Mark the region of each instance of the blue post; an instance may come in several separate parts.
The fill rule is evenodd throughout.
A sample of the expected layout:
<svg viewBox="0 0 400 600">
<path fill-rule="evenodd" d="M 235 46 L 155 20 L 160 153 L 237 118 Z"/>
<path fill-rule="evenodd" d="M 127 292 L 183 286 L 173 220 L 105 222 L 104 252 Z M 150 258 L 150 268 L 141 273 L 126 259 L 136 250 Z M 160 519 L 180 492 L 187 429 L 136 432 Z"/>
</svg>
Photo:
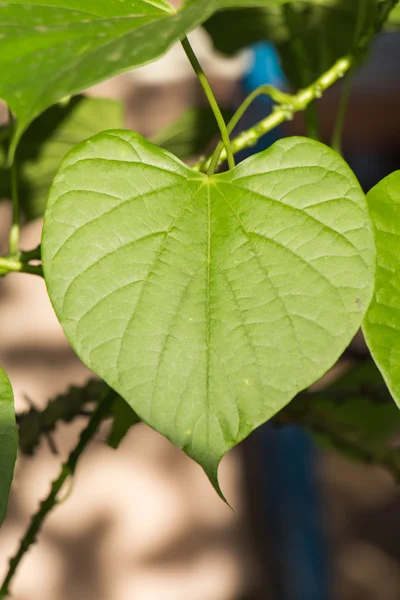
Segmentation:
<svg viewBox="0 0 400 600">
<path fill-rule="evenodd" d="M 261 428 L 257 436 L 264 496 L 263 503 L 266 509 L 269 533 L 276 561 L 273 576 L 278 596 L 277 600 L 331 600 L 328 571 L 328 554 L 323 532 L 321 512 L 321 502 L 315 470 L 316 451 L 309 435 L 304 431 L 294 426 L 274 427 L 268 424 Z M 249 71 L 243 79 L 243 91 L 246 96 L 262 84 L 271 84 L 281 89 L 285 90 L 285 80 L 276 51 L 272 45 L 267 43 L 258 43 L 253 48 L 253 62 Z M 264 97 L 259 97 L 241 123 L 243 130 L 265 117 L 272 108 L 271 99 Z M 284 126 L 275 129 L 261 139 L 256 147 L 239 155 L 240 160 L 254 152 L 263 150 L 284 134 Z"/>
</svg>

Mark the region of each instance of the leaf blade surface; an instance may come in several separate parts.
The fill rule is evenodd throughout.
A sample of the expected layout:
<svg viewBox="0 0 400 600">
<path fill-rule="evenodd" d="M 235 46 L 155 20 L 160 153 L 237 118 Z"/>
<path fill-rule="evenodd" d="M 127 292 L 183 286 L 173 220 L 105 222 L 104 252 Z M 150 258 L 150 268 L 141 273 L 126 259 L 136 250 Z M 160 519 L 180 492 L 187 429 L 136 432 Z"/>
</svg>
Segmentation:
<svg viewBox="0 0 400 600">
<path fill-rule="evenodd" d="M 2 523 L 6 513 L 8 502 L 9 493 L 12 481 L 15 463 L 17 455 L 18 437 L 17 429 L 15 421 L 14 402 L 13 392 L 8 377 L 4 371 L 0 366 L 0 526 Z"/>
<path fill-rule="evenodd" d="M 399 259 L 400 251 L 400 171 L 396 171 L 381 181 L 368 193 L 367 198 L 374 226 L 377 251 L 377 261 L 376 280 L 374 296 L 363 324 L 363 329 L 367 343 L 372 355 L 382 374 L 396 402 L 400 405 L 400 287 L 399 283 L 400 279 Z"/>
</svg>

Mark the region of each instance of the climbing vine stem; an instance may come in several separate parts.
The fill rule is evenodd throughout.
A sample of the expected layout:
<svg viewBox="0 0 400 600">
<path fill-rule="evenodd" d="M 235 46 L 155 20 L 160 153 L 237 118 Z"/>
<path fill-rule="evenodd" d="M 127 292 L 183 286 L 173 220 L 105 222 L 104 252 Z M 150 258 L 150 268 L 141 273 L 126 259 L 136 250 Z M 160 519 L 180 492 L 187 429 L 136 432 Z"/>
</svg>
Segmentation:
<svg viewBox="0 0 400 600">
<path fill-rule="evenodd" d="M 354 70 L 354 65 L 353 65 L 344 83 L 340 99 L 337 116 L 332 137 L 331 146 L 334 150 L 340 154 L 342 154 L 342 139 L 346 115 L 347 110 L 351 94 L 353 72 Z M 357 48 L 363 29 L 366 17 L 367 2 L 359 2 L 356 23 L 354 33 L 354 48 Z"/>
<path fill-rule="evenodd" d="M 351 455 L 363 462 L 372 463 L 390 471 L 396 481 L 400 482 L 400 455 L 398 447 L 394 444 L 380 445 L 374 446 L 371 442 L 368 431 L 356 430 L 344 422 L 334 409 L 335 403 L 338 407 L 355 397 L 368 404 L 391 404 L 393 400 L 387 387 L 383 384 L 371 385 L 362 384 L 358 387 L 331 387 L 300 392 L 297 397 L 276 415 L 271 421 L 277 425 L 294 424 L 306 428 L 312 433 L 323 437 L 334 448 Z M 93 410 L 90 405 L 96 406 L 110 389 L 104 381 L 92 379 L 82 388 L 74 386 L 66 393 L 51 400 L 42 411 L 32 406 L 29 411 L 16 415 L 19 428 L 19 447 L 21 452 L 28 455 L 33 454 L 42 437 L 47 438 L 60 421 L 69 422 Z M 356 359 L 350 367 L 356 369 L 363 364 L 364 359 Z M 321 399 L 329 399 L 330 407 L 321 403 Z M 109 416 L 109 412 L 103 411 L 103 420 Z"/>
<path fill-rule="evenodd" d="M 253 127 L 243 132 L 236 138 L 231 141 L 231 147 L 234 154 L 246 148 L 254 146 L 261 137 L 285 121 L 292 119 L 295 112 L 303 111 L 314 100 L 321 97 L 322 93 L 330 87 L 347 73 L 351 66 L 353 59 L 352 55 L 347 55 L 339 60 L 328 70 L 317 79 L 313 84 L 294 95 L 290 96 L 290 103 L 275 107 L 271 114 Z M 211 162 L 213 157 L 209 157 L 194 165 L 194 170 L 206 170 Z M 227 157 L 225 149 L 220 154 L 217 164 L 221 164 Z"/>
<path fill-rule="evenodd" d="M 228 161 L 229 168 L 234 168 L 235 163 L 228 131 L 226 124 L 221 111 L 205 74 L 187 38 L 185 38 L 181 43 L 186 54 L 204 91 L 214 115 L 221 133 L 222 140 L 225 147 L 225 157 Z M 211 173 L 211 167 L 208 172 Z"/>
<path fill-rule="evenodd" d="M 78 444 L 71 452 L 67 460 L 63 465 L 60 473 L 58 477 L 52 484 L 50 492 L 46 499 L 42 501 L 38 510 L 33 516 L 26 532 L 21 541 L 18 549 L 15 555 L 10 561 L 9 568 L 2 585 L 0 589 L 0 600 L 8 597 L 10 593 L 9 586 L 24 555 L 29 549 L 32 544 L 36 541 L 36 537 L 47 515 L 56 504 L 58 495 L 62 487 L 68 478 L 74 474 L 78 460 L 89 443 L 93 438 L 100 424 L 108 413 L 116 395 L 114 391 L 110 389 L 93 412 L 89 421 L 85 429 L 81 433 Z"/>
<path fill-rule="evenodd" d="M 228 134 L 231 134 L 232 132 L 252 103 L 261 95 L 268 96 L 276 103 L 287 107 L 290 112 L 291 108 L 291 103 L 292 97 L 288 94 L 282 92 L 271 85 L 266 84 L 261 86 L 260 86 L 251 93 L 243 102 L 237 110 L 227 125 Z M 222 151 L 223 151 L 224 145 L 222 141 L 217 145 L 209 165 L 209 171 L 214 172 L 216 168 Z"/>
<path fill-rule="evenodd" d="M 347 109 L 349 102 L 351 93 L 352 83 L 352 73 L 350 72 L 347 77 L 344 83 L 340 99 L 337 116 L 336 118 L 331 144 L 332 149 L 333 149 L 340 154 L 342 154 L 342 138 L 343 132 Z"/>
<path fill-rule="evenodd" d="M 304 112 L 307 134 L 308 137 L 317 141 L 321 141 L 320 128 L 319 119 L 316 101 L 312 101 L 305 109 Z"/>
<path fill-rule="evenodd" d="M 352 68 L 356 65 L 363 54 L 368 48 L 373 38 L 381 29 L 398 0 L 387 0 L 380 7 L 379 17 L 373 25 L 361 35 L 353 52 L 341 58 L 312 84 L 291 97 L 290 105 L 276 106 L 271 114 L 253 127 L 243 132 L 236 138 L 231 141 L 230 150 L 235 154 L 246 148 L 253 147 L 261 137 L 287 120 L 291 120 L 296 112 L 303 111 L 314 101 L 320 98 L 324 92 L 340 79 Z M 193 166 L 194 170 L 203 171 L 208 170 L 213 157 L 211 156 L 201 160 Z M 221 152 L 215 168 L 228 158 L 226 148 Z"/>
<path fill-rule="evenodd" d="M 33 265 L 23 261 L 18 257 L 14 258 L 13 256 L 4 256 L 0 258 L 0 276 L 6 275 L 11 272 L 20 273 L 27 273 L 37 275 L 43 277 L 43 270 L 41 265 Z"/>
</svg>

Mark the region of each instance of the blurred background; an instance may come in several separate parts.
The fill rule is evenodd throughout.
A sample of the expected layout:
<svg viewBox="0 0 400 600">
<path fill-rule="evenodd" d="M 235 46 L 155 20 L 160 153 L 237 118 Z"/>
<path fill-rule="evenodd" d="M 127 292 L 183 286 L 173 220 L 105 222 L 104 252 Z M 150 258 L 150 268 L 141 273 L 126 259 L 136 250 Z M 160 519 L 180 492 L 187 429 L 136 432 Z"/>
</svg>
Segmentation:
<svg viewBox="0 0 400 600">
<path fill-rule="evenodd" d="M 141 424 L 131 429 L 117 451 L 104 445 L 108 427 L 104 426 L 80 463 L 71 489 L 62 490 L 66 498 L 50 515 L 36 544 L 24 559 L 14 583 L 13 598 L 23 600 L 400 600 L 400 492 L 389 473 L 375 466 L 363 464 L 318 445 L 307 434 L 292 426 L 262 427 L 223 460 L 220 472 L 222 488 L 234 511 L 218 498 L 201 469 L 159 435 Z M 18 411 L 45 406 L 48 399 L 65 391 L 72 384 L 82 385 L 91 375 L 69 348 L 47 298 L 44 283 L 39 278 L 17 274 L 0 280 L 0 363 L 11 377 Z M 162 143 L 189 161 L 196 161 L 202 148 L 213 147 L 216 129 L 206 113 L 203 94 L 179 45 L 159 61 L 95 86 L 87 95 L 118 100 L 112 121 L 124 118 L 124 126 Z M 400 167 L 400 33 L 390 29 L 379 36 L 367 60 L 354 75 L 342 140 L 343 152 L 366 191 L 386 175 Z M 226 114 L 235 110 L 245 95 L 264 82 L 289 90 L 309 84 L 323 69 L 323 64 L 306 55 L 310 81 L 297 82 L 287 38 L 276 20 L 262 22 L 260 15 L 231 11 L 227 22 L 241 29 L 243 49 L 215 33 L 225 31 L 216 17 L 189 38 Z M 3 571 L 40 499 L 44 497 L 84 424 L 83 418 L 56 428 L 57 456 L 43 439 L 33 458 L 19 456 L 8 514 L 0 535 L 0 566 Z M 343 84 L 339 82 L 318 101 L 317 114 L 322 140 L 330 143 Z M 304 49 L 318 35 L 331 35 L 333 12 L 321 13 L 293 36 L 304 40 Z M 22 233 L 22 247 L 29 250 L 40 242 L 41 224 L 33 205 L 26 207 L 27 221 Z M 272 143 L 277 136 L 306 134 L 305 116 L 301 113 L 261 143 L 260 148 Z M 368 357 L 362 339 L 357 339 L 330 377 Z M 0 252 L 6 252 L 10 213 L 9 202 L 0 202 Z M 256 102 L 241 126 L 248 126 L 266 116 L 272 107 L 266 99 Z M 35 167 L 36 151 L 24 156 L 26 179 Z M 340 42 L 325 59 L 328 67 L 344 51 Z M 352 21 L 341 20 L 343 44 Z M 0 118 L 6 120 L 5 106 Z"/>
</svg>

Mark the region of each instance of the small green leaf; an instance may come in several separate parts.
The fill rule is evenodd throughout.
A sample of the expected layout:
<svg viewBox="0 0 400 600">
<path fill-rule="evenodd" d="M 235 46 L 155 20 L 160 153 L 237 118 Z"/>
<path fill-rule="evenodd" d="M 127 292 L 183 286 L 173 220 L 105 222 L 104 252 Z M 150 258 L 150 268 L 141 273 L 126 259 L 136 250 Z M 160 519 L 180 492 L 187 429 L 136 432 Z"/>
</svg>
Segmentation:
<svg viewBox="0 0 400 600">
<path fill-rule="evenodd" d="M 17 455 L 18 439 L 18 434 L 15 421 L 14 400 L 12 388 L 8 378 L 4 370 L 0 368 L 0 526 L 3 521 L 6 513 L 10 488 L 12 481 L 15 463 Z"/>
<path fill-rule="evenodd" d="M 84 412 L 87 407 L 87 404 L 98 403 L 100 399 L 105 397 L 109 390 L 107 385 L 103 381 L 96 379 L 90 379 L 82 387 L 72 386 L 65 392 L 49 400 L 45 408 L 38 409 L 32 406 L 26 411 L 19 413 L 18 418 L 19 442 L 19 451 L 28 456 L 33 456 L 42 438 L 47 436 L 51 436 L 60 422 L 68 423 Z"/>
<path fill-rule="evenodd" d="M 291 138 L 276 143 L 272 148 L 250 158 L 230 172 L 208 177 L 187 167 L 180 160 L 132 132 L 116 131 L 97 135 L 70 152 L 56 175 L 45 214 L 42 254 L 48 292 L 67 337 L 83 362 L 126 399 L 139 416 L 202 465 L 217 489 L 217 466 L 225 453 L 317 379 L 335 362 L 359 327 L 372 296 L 375 253 L 372 229 L 363 193 L 346 163 L 328 147 L 304 138 Z"/>
<path fill-rule="evenodd" d="M 49 190 L 56 171 L 67 152 L 80 142 L 106 129 L 120 128 L 123 124 L 123 104 L 115 100 L 88 98 L 77 96 L 70 100 L 66 106 L 55 105 L 34 121 L 22 137 L 16 153 L 18 168 L 20 203 L 26 219 L 30 220 L 43 216 Z M 9 169 L 6 168 L 7 142 L 4 141 L 0 148 L 0 197 L 11 197 Z"/>
<path fill-rule="evenodd" d="M 219 135 L 219 129 L 214 115 L 210 107 L 199 107 L 190 109 L 182 114 L 182 116 L 174 123 L 156 135 L 152 140 L 155 144 L 164 148 L 175 155 L 184 160 L 197 156 L 204 151 L 207 146 L 214 137 Z M 222 112 L 226 123 L 233 115 L 232 111 L 223 110 Z"/>
<path fill-rule="evenodd" d="M 391 12 L 389 16 L 388 22 L 389 26 L 396 27 L 396 28 L 400 26 L 400 4 L 396 4 L 396 5 Z"/>
<path fill-rule="evenodd" d="M 110 447 L 116 449 L 132 426 L 140 422 L 140 418 L 136 414 L 129 404 L 118 395 L 112 406 L 113 419 L 112 426 L 107 440 Z"/>
<path fill-rule="evenodd" d="M 362 456 L 369 455 L 371 459 L 391 455 L 400 468 L 400 454 L 398 446 L 393 445 L 400 432 L 400 414 L 391 396 L 379 371 L 371 359 L 366 361 L 346 373 L 326 389 L 316 392 L 304 393 L 304 400 L 308 401 L 307 408 L 310 414 L 305 417 L 305 425 L 311 425 L 311 430 L 322 436 L 326 443 L 341 450 L 349 450 L 351 454 L 357 456 L 357 448 Z"/>
<path fill-rule="evenodd" d="M 67 96 L 75 94 L 95 83 L 122 72 L 155 60 L 221 7 L 257 4 L 277 4 L 283 0 L 196 0 L 192 0 L 177 12 L 166 0 L 87 0 L 83 3 L 77 0 L 1 0 L 0 5 L 0 96 L 17 116 L 17 126 L 10 152 L 14 152 L 18 141 L 30 122 L 48 107 Z"/>
<path fill-rule="evenodd" d="M 400 405 L 400 254 L 400 171 L 396 171 L 381 181 L 368 193 L 367 198 L 374 226 L 377 251 L 377 263 L 375 293 L 363 325 L 364 334 L 372 355 L 380 370 L 396 402 Z"/>
</svg>

